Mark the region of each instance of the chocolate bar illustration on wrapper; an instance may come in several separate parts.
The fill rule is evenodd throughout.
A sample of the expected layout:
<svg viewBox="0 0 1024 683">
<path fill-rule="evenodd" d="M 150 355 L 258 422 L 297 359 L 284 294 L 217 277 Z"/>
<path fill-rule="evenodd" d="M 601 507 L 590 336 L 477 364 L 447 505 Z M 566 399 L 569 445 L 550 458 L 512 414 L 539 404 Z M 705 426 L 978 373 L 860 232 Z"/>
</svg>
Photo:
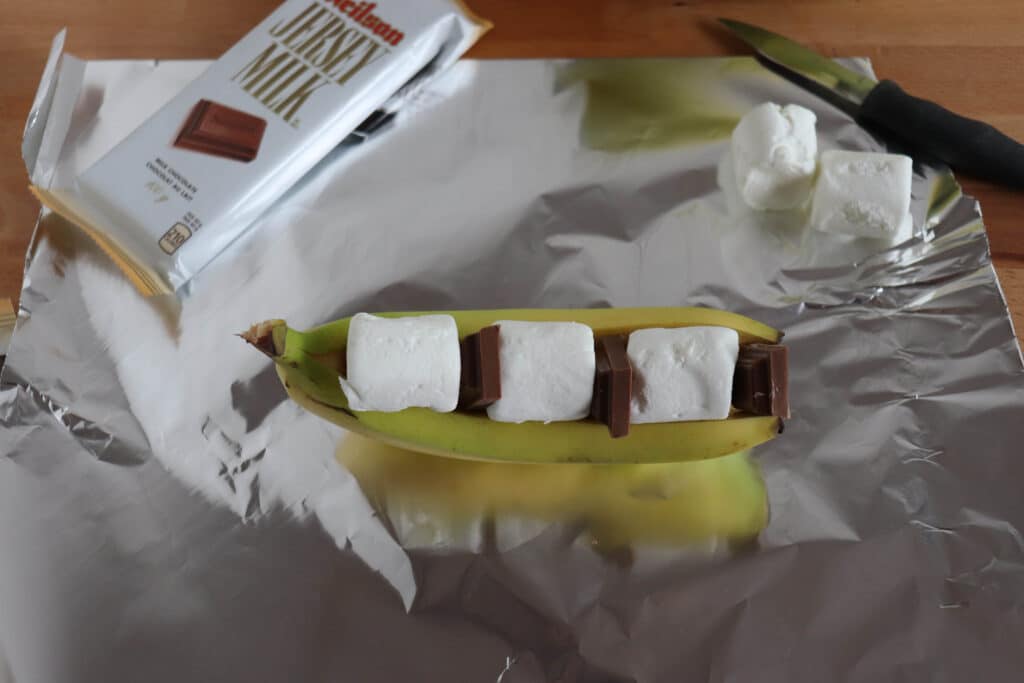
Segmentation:
<svg viewBox="0 0 1024 683">
<path fill-rule="evenodd" d="M 266 120 L 239 110 L 203 98 L 193 108 L 174 142 L 175 147 L 249 163 L 256 158 L 267 124 Z"/>
</svg>

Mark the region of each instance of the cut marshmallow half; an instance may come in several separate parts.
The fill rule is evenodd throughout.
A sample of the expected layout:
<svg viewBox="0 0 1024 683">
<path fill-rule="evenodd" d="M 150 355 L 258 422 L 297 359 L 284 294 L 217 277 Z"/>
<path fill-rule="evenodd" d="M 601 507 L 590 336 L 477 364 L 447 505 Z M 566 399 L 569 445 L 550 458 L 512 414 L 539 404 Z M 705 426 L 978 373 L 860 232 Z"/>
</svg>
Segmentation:
<svg viewBox="0 0 1024 683">
<path fill-rule="evenodd" d="M 678 328 L 653 328 L 636 330 L 629 337 L 627 351 L 634 374 L 631 420 L 633 424 L 726 419 L 729 415 L 731 406 L 733 378 L 739 350 L 739 336 L 735 330 L 722 327 L 697 326 Z"/>
<path fill-rule="evenodd" d="M 595 373 L 595 356 L 593 332 L 587 325 L 571 322 L 498 321 L 501 388 L 501 398 L 486 408 L 488 416 L 495 421 L 518 423 L 530 421 L 550 422 L 579 420 L 589 416 Z"/>
<path fill-rule="evenodd" d="M 810 223 L 819 231 L 867 238 L 880 239 L 895 243 L 905 241 L 913 236 L 913 223 L 910 211 L 912 176 L 912 160 L 905 155 L 836 150 L 830 150 L 822 153 L 820 173 L 814 195 Z"/>
<path fill-rule="evenodd" d="M 756 107 L 743 116 L 732 133 L 732 154 L 737 187 L 745 203 L 758 210 L 779 210 L 792 209 L 803 205 L 809 198 L 813 183 L 817 160 L 816 115 L 811 111 L 798 105 L 782 106 L 769 102 Z"/>
<path fill-rule="evenodd" d="M 352 410 L 394 412 L 414 407 L 428 408 L 441 412 L 452 412 L 458 405 L 461 365 L 458 331 L 454 318 L 449 315 L 412 316 L 403 318 L 383 318 L 360 312 L 350 320 L 347 345 L 347 377 L 340 382 Z"/>
</svg>

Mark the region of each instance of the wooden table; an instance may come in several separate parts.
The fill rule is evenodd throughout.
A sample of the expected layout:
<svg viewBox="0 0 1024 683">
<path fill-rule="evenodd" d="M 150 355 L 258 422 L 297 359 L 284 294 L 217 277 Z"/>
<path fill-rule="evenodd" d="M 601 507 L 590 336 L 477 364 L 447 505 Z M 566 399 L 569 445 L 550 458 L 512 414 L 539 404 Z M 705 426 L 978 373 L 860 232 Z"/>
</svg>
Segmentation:
<svg viewBox="0 0 1024 683">
<path fill-rule="evenodd" d="M 494 21 L 495 29 L 470 53 L 474 57 L 684 56 L 746 54 L 748 48 L 718 28 L 710 19 L 724 15 L 769 27 L 830 55 L 863 55 L 872 59 L 878 75 L 894 79 L 915 94 L 932 98 L 963 114 L 983 119 L 1024 141 L 1024 88 L 1015 77 L 1024 58 L 1020 0 L 981 0 L 969 4 L 960 0 L 773 0 L 469 0 L 475 10 Z M 211 58 L 220 54 L 279 4 L 278 0 L 248 0 L 244 2 L 199 2 L 195 0 L 51 0 L 36 3 L 19 0 L 0 0 L 0 67 L 4 80 L 0 101 L 0 296 L 16 297 L 20 287 L 24 255 L 39 206 L 29 194 L 20 151 L 22 129 L 53 36 L 63 25 L 70 28 L 68 50 L 82 58 Z M 1024 195 L 963 178 L 964 190 L 981 200 L 996 266 L 1019 329 L 1024 326 Z"/>
</svg>

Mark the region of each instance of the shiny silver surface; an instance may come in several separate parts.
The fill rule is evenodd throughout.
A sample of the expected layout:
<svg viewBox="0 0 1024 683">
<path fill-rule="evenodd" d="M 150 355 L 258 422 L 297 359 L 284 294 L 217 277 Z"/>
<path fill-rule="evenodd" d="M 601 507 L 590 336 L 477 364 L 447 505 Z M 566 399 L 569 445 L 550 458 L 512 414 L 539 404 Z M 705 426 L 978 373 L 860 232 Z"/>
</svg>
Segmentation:
<svg viewBox="0 0 1024 683">
<path fill-rule="evenodd" d="M 559 62 L 463 62 L 415 100 L 381 136 L 334 154 L 176 300 L 143 301 L 86 240 L 52 217 L 42 219 L 31 254 L 0 399 L 0 645 L 15 681 L 424 681 L 564 682 L 1016 680 L 1024 664 L 1024 456 L 1024 367 L 989 255 L 979 208 L 939 169 L 916 168 L 913 209 L 919 237 L 893 248 L 808 232 L 799 214 L 757 215 L 736 205 L 724 154 L 730 128 L 746 109 L 764 100 L 802 103 L 818 112 L 821 148 L 882 149 L 845 115 L 745 59 Z M 681 304 L 726 307 L 784 329 L 791 351 L 793 413 L 784 435 L 755 451 L 768 486 L 772 520 L 755 547 L 736 549 L 716 539 L 683 547 L 638 547 L 627 557 L 603 554 L 570 526 L 514 517 L 447 527 L 422 510 L 379 506 L 333 456 L 350 438 L 286 401 L 267 362 L 232 335 L 257 320 L 281 316 L 299 328 L 362 310 Z M 72 59 L 61 85 L 78 93 L 65 129 L 31 133 L 59 143 L 55 166 L 34 170 L 60 179 L 83 168 L 203 67 L 199 63 L 90 62 L 75 81 Z"/>
</svg>

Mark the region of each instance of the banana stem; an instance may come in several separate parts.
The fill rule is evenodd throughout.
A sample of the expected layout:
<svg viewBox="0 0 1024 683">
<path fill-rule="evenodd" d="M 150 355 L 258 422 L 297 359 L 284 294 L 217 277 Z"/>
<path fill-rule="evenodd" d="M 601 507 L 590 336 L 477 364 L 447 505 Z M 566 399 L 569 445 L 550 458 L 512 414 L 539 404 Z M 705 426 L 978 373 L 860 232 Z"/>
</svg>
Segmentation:
<svg viewBox="0 0 1024 683">
<path fill-rule="evenodd" d="M 270 320 L 255 324 L 248 330 L 238 335 L 252 346 L 272 359 L 276 358 L 284 354 L 287 328 L 286 323 L 282 320 Z"/>
</svg>

